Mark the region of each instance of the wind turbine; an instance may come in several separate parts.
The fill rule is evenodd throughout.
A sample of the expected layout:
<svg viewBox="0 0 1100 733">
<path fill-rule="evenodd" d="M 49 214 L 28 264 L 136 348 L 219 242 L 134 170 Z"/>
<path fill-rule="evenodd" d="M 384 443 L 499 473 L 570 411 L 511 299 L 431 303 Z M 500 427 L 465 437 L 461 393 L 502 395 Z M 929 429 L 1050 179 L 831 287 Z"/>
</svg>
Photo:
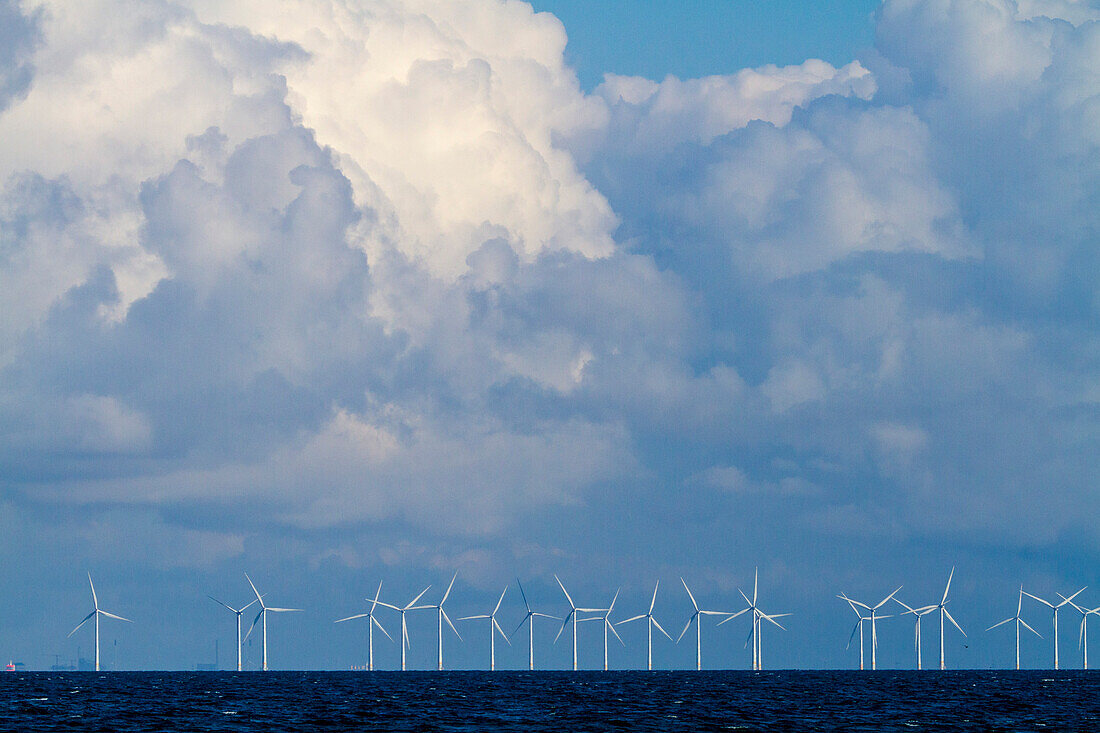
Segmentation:
<svg viewBox="0 0 1100 733">
<path fill-rule="evenodd" d="M 495 637 L 498 632 L 510 646 L 510 642 L 506 634 L 497 621 L 496 617 L 507 590 L 506 586 L 499 599 L 494 609 L 490 614 L 486 614 L 464 617 L 457 620 L 489 619 L 490 623 L 489 627 L 490 633 L 490 671 L 495 671 Z"/>
<path fill-rule="evenodd" d="M 618 596 L 621 589 L 618 589 L 615 594 L 611 603 L 608 608 L 602 610 L 603 615 L 595 617 L 583 619 L 580 621 L 602 621 L 603 625 L 603 649 L 604 655 L 603 670 L 608 672 L 608 637 L 607 633 L 609 629 L 625 648 L 625 644 L 609 620 L 609 616 L 612 611 Z"/>
<path fill-rule="evenodd" d="M 558 583 L 567 599 L 570 605 L 570 611 L 563 621 L 562 626 L 555 638 L 554 643 L 557 641 L 568 624 L 572 619 L 572 670 L 576 672 L 578 667 L 577 660 L 577 625 L 579 612 L 588 613 L 602 613 L 607 609 L 591 608 L 580 608 L 575 605 L 560 579 L 555 573 L 555 579 Z"/>
<path fill-rule="evenodd" d="M 1082 618 L 1081 629 L 1079 639 L 1079 648 L 1081 648 L 1083 653 L 1083 669 L 1088 670 L 1087 641 L 1087 618 L 1090 613 L 1096 613 L 1096 610 L 1087 609 L 1077 605 L 1060 594 L 1057 595 L 1066 603 L 1082 614 Z"/>
<path fill-rule="evenodd" d="M 517 577 L 517 584 L 519 587 L 527 612 L 524 618 L 516 628 L 513 634 L 517 633 L 524 624 L 530 622 L 529 631 L 529 670 L 534 671 L 533 638 L 533 619 L 536 617 L 542 617 L 550 619 L 561 620 L 560 618 L 546 614 L 534 612 L 529 605 L 520 582 Z"/>
<path fill-rule="evenodd" d="M 670 635 L 662 628 L 653 615 L 653 611 L 658 588 L 659 588 L 659 579 L 655 585 L 650 607 L 648 612 L 619 622 L 615 625 L 620 625 L 643 619 L 647 619 L 647 633 L 648 637 L 647 650 L 647 670 L 652 672 L 652 631 L 654 626 L 671 641 L 673 641 Z"/>
<path fill-rule="evenodd" d="M 941 671 L 946 669 L 945 662 L 945 649 L 944 645 L 945 623 L 945 616 L 966 638 L 966 634 L 962 629 L 946 608 L 948 594 L 953 576 L 954 567 L 952 567 L 941 601 L 936 607 L 940 611 L 939 628 L 939 647 L 940 653 L 939 662 Z"/>
<path fill-rule="evenodd" d="M 101 615 L 118 620 L 133 623 L 130 620 L 103 610 L 99 608 L 97 597 L 89 571 L 88 576 L 93 598 L 93 611 L 88 614 L 70 633 L 67 638 L 71 637 L 80 628 L 89 620 L 94 619 L 95 647 L 95 672 L 100 671 L 99 616 Z"/>
<path fill-rule="evenodd" d="M 877 633 L 876 620 L 893 617 L 889 615 L 881 616 L 877 614 L 878 609 L 891 600 L 902 587 L 900 586 L 873 607 L 852 599 L 843 594 L 837 596 L 849 603 L 857 614 L 859 620 L 850 637 L 849 644 L 857 629 L 860 631 L 861 661 L 860 669 L 863 670 L 863 640 L 862 625 L 865 620 L 871 621 L 872 651 L 872 670 L 877 670 Z M 870 612 L 870 617 L 865 617 L 855 608 L 858 606 Z"/>
<path fill-rule="evenodd" d="M 368 618 L 368 671 L 374 671 L 373 640 L 373 632 L 375 624 L 392 642 L 392 638 L 377 619 L 373 616 L 377 606 L 382 605 L 390 608 L 394 608 L 388 604 L 382 603 L 379 599 L 382 585 L 382 581 L 380 581 L 375 597 L 372 601 L 370 611 L 364 614 L 358 614 L 335 621 L 334 623 L 339 623 L 362 618 Z"/>
<path fill-rule="evenodd" d="M 768 615 L 759 610 L 757 603 L 758 597 L 758 568 L 754 577 L 754 593 L 751 601 L 739 587 L 738 591 L 749 607 L 719 622 L 719 626 L 732 620 L 747 611 L 751 610 L 753 614 L 752 623 L 752 629 L 750 635 L 753 647 L 753 671 L 762 670 L 762 662 L 761 621 L 766 620 L 784 631 L 786 629 L 774 619 L 789 616 L 789 613 Z"/>
<path fill-rule="evenodd" d="M 1008 618 L 988 628 L 987 631 L 1010 622 L 1015 621 L 1016 648 L 1016 670 L 1020 670 L 1020 626 L 1022 625 L 1041 639 L 1041 635 L 1031 627 L 1021 618 L 1022 600 L 1024 593 L 1021 584 L 1018 600 L 1018 606 L 1016 616 Z"/>
<path fill-rule="evenodd" d="M 439 604 L 427 606 L 437 610 L 438 637 L 438 645 L 437 668 L 439 672 L 443 670 L 443 622 L 444 619 L 461 641 L 461 636 L 443 609 L 443 605 L 447 599 L 457 576 L 456 572 Z"/>
<path fill-rule="evenodd" d="M 735 614 L 728 612 L 705 610 L 700 609 L 694 597 L 683 578 L 681 576 L 681 581 L 690 598 L 695 610 L 691 616 L 680 636 L 677 640 L 677 644 L 682 639 L 689 629 L 693 621 L 696 623 L 697 635 L 697 671 L 701 671 L 701 617 L 705 615 L 724 616 L 731 616 L 738 615 L 749 609 L 745 609 Z"/>
<path fill-rule="evenodd" d="M 267 659 L 267 613 L 270 612 L 278 613 L 283 612 L 299 612 L 303 609 L 266 607 L 256 587 L 246 572 L 246 577 L 256 596 L 256 601 L 260 606 L 260 610 L 245 636 L 246 640 L 262 617 L 262 670 L 266 672 L 268 668 Z"/>
<path fill-rule="evenodd" d="M 1054 669 L 1059 670 L 1058 629 L 1058 610 L 1063 606 L 1068 604 L 1078 595 L 1086 589 L 1083 587 L 1067 598 L 1058 594 L 1063 600 L 1057 604 L 1053 604 L 1026 591 L 1022 591 L 1023 594 L 1051 608 L 1053 612 Z"/>
<path fill-rule="evenodd" d="M 237 635 L 237 643 L 236 647 L 237 651 L 237 672 L 242 672 L 242 655 L 241 620 L 243 612 L 251 606 L 256 603 L 255 599 L 238 610 L 221 601 L 209 595 L 207 597 L 232 612 L 236 615 Z"/>
<path fill-rule="evenodd" d="M 407 612 L 417 610 L 423 610 L 433 608 L 432 606 L 416 606 L 417 601 L 432 587 L 430 585 L 423 590 L 411 601 L 403 607 L 398 607 L 380 602 L 378 603 L 399 612 L 401 617 L 401 671 L 406 671 L 406 651 L 410 645 L 405 616 Z"/>
<path fill-rule="evenodd" d="M 915 616 L 915 644 L 918 670 L 922 670 L 921 620 L 923 616 L 936 610 L 939 607 L 935 605 L 918 608 L 913 608 L 896 598 L 894 600 L 907 610 L 901 615 L 911 614 Z"/>
</svg>

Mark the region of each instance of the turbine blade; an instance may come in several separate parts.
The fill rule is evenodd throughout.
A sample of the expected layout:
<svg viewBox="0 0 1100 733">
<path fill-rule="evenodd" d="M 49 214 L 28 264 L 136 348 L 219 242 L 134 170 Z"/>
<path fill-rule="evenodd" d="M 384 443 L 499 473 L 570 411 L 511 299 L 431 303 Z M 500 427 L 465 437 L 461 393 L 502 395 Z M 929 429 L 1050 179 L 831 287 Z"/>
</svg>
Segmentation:
<svg viewBox="0 0 1100 733">
<path fill-rule="evenodd" d="M 575 609 L 576 607 L 567 591 L 566 590 L 561 580 L 555 574 L 554 576 L 559 585 L 566 597 L 572 609 Z"/>
<path fill-rule="evenodd" d="M 533 618 L 534 614 L 533 612 L 529 611 L 513 632 L 513 636 L 514 635 L 519 632 L 523 625 Z"/>
<path fill-rule="evenodd" d="M 1087 588 L 1087 586 L 1080 589 L 1067 598 L 1064 599 L 1064 603 L 1072 603 L 1073 599 L 1075 598 Z"/>
<path fill-rule="evenodd" d="M 504 590 L 503 590 L 501 595 L 492 614 L 495 618 L 496 613 L 498 612 L 507 591 L 508 587 L 509 586 L 505 586 Z"/>
<path fill-rule="evenodd" d="M 339 623 L 357 619 L 362 618 L 367 618 L 371 617 L 371 613 L 363 613 L 336 620 L 334 623 Z"/>
<path fill-rule="evenodd" d="M 220 605 L 224 607 L 232 612 L 237 613 L 238 609 L 235 609 L 229 606 L 225 603 L 212 596 L 207 595 L 207 597 Z M 245 609 L 240 609 L 242 611 Z"/>
<path fill-rule="evenodd" d="M 944 612 L 946 616 L 957 629 L 961 632 L 965 638 L 966 634 L 962 629 L 947 609 L 945 607 Z"/>
<path fill-rule="evenodd" d="M 876 610 L 893 598 L 897 592 L 901 590 L 903 586 L 899 586 L 898 588 L 880 602 L 874 606 L 872 610 Z"/>
<path fill-rule="evenodd" d="M 1026 591 L 1021 590 L 1022 594 L 1027 596 L 1049 607 L 1054 608 L 1053 604 Z"/>
<path fill-rule="evenodd" d="M 856 633 L 860 628 L 863 621 L 862 616 L 858 622 L 854 626 L 847 643 L 845 649 L 850 648 L 852 640 L 853 640 Z"/>
<path fill-rule="evenodd" d="M 382 587 L 382 581 L 380 580 L 373 602 L 375 604 L 377 604 L 379 600 L 380 594 Z M 373 607 L 372 610 L 373 613 Z"/>
<path fill-rule="evenodd" d="M 738 592 L 749 606 L 751 608 L 755 608 L 753 601 L 750 601 L 746 594 L 738 587 Z"/>
<path fill-rule="evenodd" d="M 672 637 L 668 634 L 654 617 L 650 616 L 650 620 L 661 632 L 663 634 L 671 641 L 673 641 Z"/>
<path fill-rule="evenodd" d="M 618 640 L 625 649 L 625 643 L 619 635 L 612 624 L 608 623 L 605 619 L 605 623 L 607 623 L 607 626 Z"/>
<path fill-rule="evenodd" d="M 1022 625 L 1034 634 L 1040 638 L 1043 638 L 1041 634 L 1040 634 L 1031 627 L 1021 618 L 1019 620 Z"/>
<path fill-rule="evenodd" d="M 98 612 L 103 615 L 114 619 L 123 621 L 133 623 L 132 620 L 107 612 L 103 610 L 99 610 Z"/>
<path fill-rule="evenodd" d="M 753 606 L 755 607 L 758 597 L 758 581 L 759 571 L 757 566 L 754 575 L 754 583 Z"/>
<path fill-rule="evenodd" d="M 263 605 L 262 599 L 256 587 L 247 573 L 245 573 L 246 579 L 249 583 L 257 599 L 260 603 L 262 609 Z"/>
<path fill-rule="evenodd" d="M 521 593 L 521 596 L 524 602 L 524 603 L 529 615 L 532 611 L 526 598 L 525 593 L 520 582 L 517 577 L 517 584 Z"/>
<path fill-rule="evenodd" d="M 460 634 L 445 611 L 440 608 L 441 613 L 444 619 L 455 634 L 461 641 L 462 639 Z"/>
<path fill-rule="evenodd" d="M 693 620 L 697 618 L 698 613 L 695 613 L 689 620 L 686 625 L 684 629 L 675 642 L 678 644 L 682 639 L 689 629 Z"/>
<path fill-rule="evenodd" d="M 244 640 L 247 640 L 258 622 L 266 610 L 261 605 L 261 609 L 256 616 L 244 638 Z"/>
<path fill-rule="evenodd" d="M 651 602 L 649 609 L 649 615 L 652 615 L 659 586 L 659 579 L 655 582 L 655 586 Z"/>
<path fill-rule="evenodd" d="M 406 605 L 405 610 L 410 610 L 430 588 L 430 585 L 423 590 L 411 601 Z"/>
<path fill-rule="evenodd" d="M 444 595 L 441 600 L 439 605 L 442 606 L 448 598 L 455 581 L 457 577 L 457 571 L 453 576 L 451 581 L 447 588 Z"/>
<path fill-rule="evenodd" d="M 80 628 L 89 620 L 93 618 L 96 614 L 98 610 L 94 610 L 86 616 L 68 635 L 67 638 L 71 637 Z"/>
<path fill-rule="evenodd" d="M 894 597 L 894 601 L 899 604 L 904 608 L 905 608 L 908 613 L 916 613 L 917 611 L 913 608 L 906 604 L 902 601 Z"/>
<path fill-rule="evenodd" d="M 986 631 L 989 631 L 1000 626 L 1010 622 L 1016 620 L 1015 617 L 1010 617 L 987 628 Z"/>
<path fill-rule="evenodd" d="M 621 591 L 621 587 L 617 589 L 612 601 L 609 606 L 607 610 L 608 616 L 613 609 L 619 595 Z"/>
<path fill-rule="evenodd" d="M 387 631 L 379 621 L 371 615 L 368 623 L 373 623 L 378 629 L 382 631 L 385 636 L 392 642 L 394 641 Z"/>
<path fill-rule="evenodd" d="M 93 597 L 93 602 L 94 608 L 98 609 L 98 601 L 96 593 L 93 582 L 89 571 L 88 573 L 88 577 Z"/>
<path fill-rule="evenodd" d="M 635 616 L 622 621 L 616 622 L 616 625 L 620 625 L 628 623 L 648 617 L 644 614 Z"/>
<path fill-rule="evenodd" d="M 770 622 L 774 625 L 783 630 L 786 631 L 785 627 L 776 621 L 774 618 L 791 615 L 789 614 L 780 614 L 772 616 L 762 614 L 760 617 Z"/>
<path fill-rule="evenodd" d="M 952 567 L 945 589 L 941 602 L 941 605 L 946 603 L 948 594 L 953 577 L 954 567 Z"/>
<path fill-rule="evenodd" d="M 239 610 L 235 610 L 236 613 L 240 613 L 247 609 L 251 606 L 258 602 L 256 601 L 258 600 L 255 600 L 251 601 L 240 609 Z"/>
<path fill-rule="evenodd" d="M 491 621 L 493 626 L 500 634 L 511 647 L 511 643 L 508 636 L 501 627 L 494 617 Z"/>
<path fill-rule="evenodd" d="M 464 617 L 460 617 L 456 620 L 460 621 L 469 620 L 488 619 L 492 617 L 483 613 L 482 615 L 476 615 Z"/>
<path fill-rule="evenodd" d="M 694 597 L 683 578 L 681 576 L 681 581 L 690 598 L 694 608 L 698 612 L 699 608 Z"/>
<path fill-rule="evenodd" d="M 302 612 L 304 609 L 294 608 L 282 608 L 270 607 L 265 610 L 273 612 Z"/>
<path fill-rule="evenodd" d="M 569 618 L 573 615 L 574 611 L 571 611 L 569 615 L 565 618 L 561 627 L 555 638 L 553 643 L 555 644 L 561 635 L 564 631 L 568 623 Z"/>
</svg>

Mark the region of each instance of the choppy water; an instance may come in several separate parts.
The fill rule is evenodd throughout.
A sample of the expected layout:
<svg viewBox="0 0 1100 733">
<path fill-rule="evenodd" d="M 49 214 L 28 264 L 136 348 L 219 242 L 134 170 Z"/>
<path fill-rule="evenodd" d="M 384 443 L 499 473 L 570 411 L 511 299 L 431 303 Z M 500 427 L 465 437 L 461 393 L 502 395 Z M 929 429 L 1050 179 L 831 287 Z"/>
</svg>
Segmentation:
<svg viewBox="0 0 1100 733">
<path fill-rule="evenodd" d="M 833 730 L 856 731 L 970 730 L 979 731 L 1100 730 L 1100 673 L 1082 672 L 763 672 L 580 672 L 497 672 L 397 673 L 393 672 L 215 673 L 39 673 L 0 674 L 0 729 L 27 731 L 304 731 L 331 730 L 438 731 L 560 731 Z"/>
</svg>

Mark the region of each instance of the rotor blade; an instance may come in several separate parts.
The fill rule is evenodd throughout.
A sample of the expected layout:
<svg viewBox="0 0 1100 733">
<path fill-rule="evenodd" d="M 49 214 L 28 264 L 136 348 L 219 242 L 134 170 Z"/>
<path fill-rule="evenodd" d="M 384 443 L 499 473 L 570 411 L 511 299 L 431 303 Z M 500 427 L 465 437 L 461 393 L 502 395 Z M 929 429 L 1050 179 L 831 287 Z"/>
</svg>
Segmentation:
<svg viewBox="0 0 1100 733">
<path fill-rule="evenodd" d="M 371 617 L 371 613 L 362 613 L 355 615 L 337 620 L 333 623 L 339 623 L 357 619 L 362 618 L 367 618 Z"/>
<path fill-rule="evenodd" d="M 612 601 L 609 606 L 607 610 L 608 616 L 613 609 L 619 595 L 621 591 L 621 587 L 617 589 Z"/>
<path fill-rule="evenodd" d="M 402 609 L 394 605 L 381 601 L 376 601 L 377 605 L 381 606 L 397 611 L 401 611 Z"/>
<path fill-rule="evenodd" d="M 837 597 L 842 599 L 849 603 L 853 607 L 853 611 L 855 611 L 859 616 L 858 610 L 854 607 L 858 606 L 870 611 L 871 607 L 866 604 L 854 600 L 850 598 L 843 594 L 839 594 Z"/>
<path fill-rule="evenodd" d="M 1022 625 L 1030 631 L 1040 638 L 1043 638 L 1041 634 L 1040 634 L 1031 627 L 1021 618 L 1019 620 Z"/>
<path fill-rule="evenodd" d="M 759 571 L 757 566 L 754 575 L 754 585 L 753 604 L 755 607 L 758 597 L 758 581 Z"/>
<path fill-rule="evenodd" d="M 382 581 L 380 580 L 373 602 L 376 605 L 379 601 L 380 594 L 382 587 Z M 373 613 L 373 607 L 372 610 Z"/>
<path fill-rule="evenodd" d="M 893 598 L 895 594 L 901 590 L 903 586 L 899 586 L 898 588 L 885 598 L 873 607 L 872 611 L 873 610 L 877 609 L 886 603 Z"/>
<path fill-rule="evenodd" d="M 655 582 L 655 586 L 648 614 L 652 615 L 659 586 L 659 579 Z"/>
<path fill-rule="evenodd" d="M 507 635 L 496 620 L 494 617 L 491 621 L 493 626 L 500 634 L 511 647 L 511 643 Z"/>
<path fill-rule="evenodd" d="M 248 639 L 251 633 L 265 611 L 261 604 L 261 609 L 256 616 L 244 638 L 246 640 Z"/>
<path fill-rule="evenodd" d="M 854 627 L 851 633 L 847 644 L 845 648 L 846 650 L 850 647 L 856 633 L 861 627 L 863 621 L 862 616 Z"/>
<path fill-rule="evenodd" d="M 1020 590 L 1018 601 L 1018 605 L 1017 616 L 1019 616 L 1022 608 L 1023 587 L 1021 583 Z"/>
<path fill-rule="evenodd" d="M 517 584 L 521 593 L 521 596 L 524 602 L 526 608 L 529 613 L 533 612 L 532 611 L 527 600 L 521 584 L 517 577 Z"/>
<path fill-rule="evenodd" d="M 1083 587 L 1069 597 L 1064 599 L 1063 603 L 1072 603 L 1073 599 L 1075 598 L 1087 588 L 1087 587 Z"/>
<path fill-rule="evenodd" d="M 538 612 L 533 612 L 530 614 L 534 617 L 540 617 L 557 620 L 562 620 L 561 617 L 558 617 Z"/>
<path fill-rule="evenodd" d="M 461 641 L 462 639 L 460 634 L 455 627 L 448 615 L 440 607 L 440 611 L 444 620 L 445 620 L 452 630 Z"/>
<path fill-rule="evenodd" d="M 698 612 L 699 608 L 694 597 L 683 578 L 681 576 L 681 581 L 690 598 L 694 608 Z"/>
<path fill-rule="evenodd" d="M 240 609 L 235 612 L 240 613 L 256 603 L 257 603 L 257 600 L 253 600 L 244 606 Z"/>
<path fill-rule="evenodd" d="M 402 640 L 404 645 L 406 649 L 411 649 L 411 644 L 407 630 L 407 626 L 405 616 L 403 612 L 401 619 L 402 635 L 403 639 Z"/>
<path fill-rule="evenodd" d="M 464 617 L 460 617 L 456 620 L 460 621 L 469 620 L 488 619 L 492 616 L 485 614 L 481 615 L 477 615 Z"/>
<path fill-rule="evenodd" d="M 302 612 L 304 609 L 294 608 L 282 608 L 270 607 L 265 610 L 273 612 Z"/>
<path fill-rule="evenodd" d="M 246 579 L 249 583 L 255 594 L 258 601 L 260 601 L 261 609 L 263 606 L 262 599 L 256 587 L 249 577 L 247 573 L 243 573 L 246 575 Z"/>
<path fill-rule="evenodd" d="M 496 613 L 498 612 L 507 591 L 508 587 L 507 585 L 504 589 L 492 614 L 495 618 Z"/>
<path fill-rule="evenodd" d="M 946 603 L 948 594 L 953 577 L 954 567 L 952 567 L 945 589 L 941 602 L 941 605 Z"/>
<path fill-rule="evenodd" d="M 107 612 L 103 610 L 99 610 L 98 612 L 103 615 L 114 619 L 123 621 L 133 623 L 132 620 Z"/>
<path fill-rule="evenodd" d="M 222 606 L 234 613 L 238 613 L 238 609 L 233 608 L 229 606 L 225 603 L 212 596 L 207 595 L 207 597 Z"/>
<path fill-rule="evenodd" d="M 1025 595 L 1049 607 L 1054 608 L 1053 604 L 1026 591 L 1020 591 Z"/>
<path fill-rule="evenodd" d="M 575 609 L 576 607 L 567 591 L 566 590 L 561 580 L 554 574 L 555 580 L 556 580 L 566 597 L 572 609 Z"/>
<path fill-rule="evenodd" d="M 651 621 L 661 632 L 663 634 L 672 642 L 672 637 L 668 634 L 654 617 L 650 616 Z"/>
<path fill-rule="evenodd" d="M 513 636 L 514 635 L 519 632 L 523 625 L 533 618 L 535 614 L 533 612 L 529 611 L 513 632 Z"/>
<path fill-rule="evenodd" d="M 957 629 L 961 632 L 965 638 L 966 634 L 962 629 L 950 613 L 945 607 L 944 612 L 946 616 Z"/>
<path fill-rule="evenodd" d="M 613 624 L 605 621 L 607 624 L 607 628 L 611 630 L 614 635 L 619 641 L 621 645 L 625 648 L 625 643 L 619 635 L 615 629 Z"/>
<path fill-rule="evenodd" d="M 558 640 L 568 624 L 569 619 L 576 611 L 571 611 L 563 621 L 563 623 L 557 635 L 556 635 L 553 643 L 556 644 L 557 640 Z"/>
<path fill-rule="evenodd" d="M 457 571 L 453 576 L 444 595 L 441 600 L 439 605 L 441 606 L 447 599 L 455 581 L 457 577 Z"/>
<path fill-rule="evenodd" d="M 648 617 L 644 614 L 642 615 L 638 615 L 622 621 L 616 623 L 616 625 L 620 625 L 632 622 L 638 620 L 643 619 Z"/>
<path fill-rule="evenodd" d="M 94 610 L 86 616 L 68 635 L 67 638 L 71 637 L 80 628 L 89 620 L 93 618 L 96 614 L 98 610 Z"/>
<path fill-rule="evenodd" d="M 424 594 L 429 590 L 431 586 L 429 585 L 423 590 L 411 601 L 406 605 L 405 610 L 411 609 Z"/>
<path fill-rule="evenodd" d="M 991 630 L 1007 623 L 1015 620 L 1015 617 L 1010 617 L 987 628 L 986 631 L 990 631 Z"/>
<path fill-rule="evenodd" d="M 368 623 L 372 623 L 377 626 L 378 629 L 382 631 L 385 636 L 392 642 L 394 641 L 379 621 L 371 615 Z"/>
<path fill-rule="evenodd" d="M 916 613 L 916 610 L 895 597 L 894 601 L 904 607 L 908 613 Z"/>
<path fill-rule="evenodd" d="M 738 587 L 738 592 L 749 606 L 751 608 L 755 608 L 753 601 L 750 601 L 746 594 Z"/>
<path fill-rule="evenodd" d="M 747 648 L 750 641 L 752 639 L 753 633 L 755 629 L 750 629 L 743 646 L 743 648 Z"/>
<path fill-rule="evenodd" d="M 785 627 L 778 623 L 775 619 L 777 617 L 786 616 L 791 614 L 779 614 L 772 616 L 761 614 L 761 618 L 767 620 L 782 630 L 786 631 Z"/>
<path fill-rule="evenodd" d="M 697 613 L 690 618 L 680 636 L 677 638 L 676 643 L 678 644 L 682 639 L 689 629 L 693 620 L 697 617 Z"/>
<path fill-rule="evenodd" d="M 88 577 L 93 597 L 93 602 L 94 608 L 98 609 L 98 601 L 96 593 L 93 582 L 89 571 L 88 573 Z"/>
</svg>

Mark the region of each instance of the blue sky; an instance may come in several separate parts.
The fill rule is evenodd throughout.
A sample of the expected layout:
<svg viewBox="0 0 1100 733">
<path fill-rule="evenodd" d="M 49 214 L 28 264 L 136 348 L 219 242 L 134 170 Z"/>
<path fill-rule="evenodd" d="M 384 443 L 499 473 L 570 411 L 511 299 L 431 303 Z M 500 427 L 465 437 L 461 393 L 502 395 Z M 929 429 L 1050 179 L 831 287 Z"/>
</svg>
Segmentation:
<svg viewBox="0 0 1100 733">
<path fill-rule="evenodd" d="M 768 633 L 766 660 L 773 667 L 852 667 L 851 612 L 835 594 L 876 601 L 898 586 L 910 606 L 935 602 L 953 565 L 952 612 L 971 636 L 947 639 L 951 666 L 986 667 L 1011 661 L 1011 634 L 980 631 L 1011 613 L 1019 584 L 1048 597 L 1097 584 L 1100 537 L 1093 520 L 1100 420 L 1098 253 L 1100 174 L 1096 111 L 1100 8 L 1071 0 L 898 0 L 823 10 L 796 3 L 602 6 L 466 0 L 288 0 L 275 12 L 261 0 L 0 1 L 0 510 L 1 653 L 37 668 L 90 649 L 89 635 L 65 636 L 89 609 L 85 571 L 93 572 L 104 606 L 136 624 L 105 624 L 109 663 L 131 668 L 187 668 L 231 652 L 232 617 L 204 597 L 247 603 L 246 570 L 274 604 L 307 610 L 272 620 L 272 666 L 341 669 L 363 662 L 363 630 L 331 622 L 358 611 L 381 579 L 387 601 L 409 600 L 427 584 L 433 600 L 457 570 L 451 616 L 482 613 L 518 575 L 538 608 L 563 616 L 556 572 L 583 606 L 606 602 L 621 585 L 621 619 L 638 612 L 660 579 L 657 618 L 678 634 L 691 610 L 681 576 L 706 606 L 734 609 L 759 567 L 764 610 L 793 613 L 786 633 Z M 747 667 L 746 624 L 704 629 L 707 666 Z M 879 630 L 883 666 L 912 665 L 911 626 L 893 621 Z M 413 666 L 431 667 L 433 622 L 413 619 Z M 482 665 L 481 635 L 463 630 L 467 643 L 447 646 L 453 667 Z M 554 668 L 568 665 L 568 649 L 546 628 L 538 652 Z M 612 665 L 641 666 L 643 633 L 634 628 Z M 666 644 L 655 649 L 658 666 L 691 666 L 692 648 Z M 1025 665 L 1049 663 L 1049 638 L 1025 642 Z M 509 632 L 522 616 L 513 584 L 501 612 Z M 586 667 L 600 659 L 596 627 L 581 646 Z M 501 652 L 502 667 L 523 666 L 523 646 Z M 397 664 L 397 648 L 381 646 L 382 665 Z M 1046 624 L 1036 605 L 1024 617 Z"/>
</svg>

